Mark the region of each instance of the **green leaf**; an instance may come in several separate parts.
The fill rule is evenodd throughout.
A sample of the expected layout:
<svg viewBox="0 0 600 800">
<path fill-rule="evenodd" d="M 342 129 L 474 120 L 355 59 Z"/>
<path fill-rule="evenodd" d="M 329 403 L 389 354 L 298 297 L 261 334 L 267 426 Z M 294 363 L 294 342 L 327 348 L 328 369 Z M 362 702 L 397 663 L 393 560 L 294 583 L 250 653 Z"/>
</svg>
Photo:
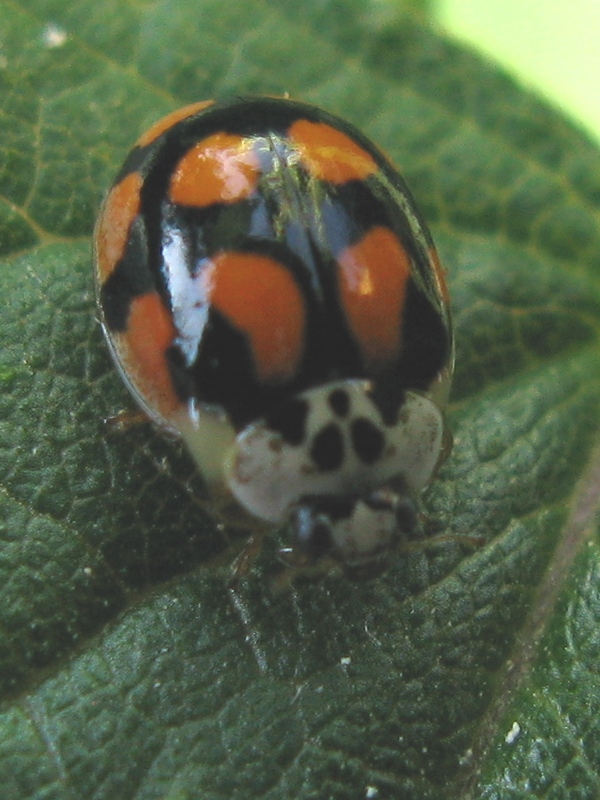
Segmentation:
<svg viewBox="0 0 600 800">
<path fill-rule="evenodd" d="M 3 300 L 0 335 L 0 783 L 6 798 L 139 800 L 356 799 L 595 797 L 598 792 L 598 555 L 592 534 L 599 487 L 600 359 L 598 355 L 600 158 L 580 132 L 491 66 L 373 0 L 118 1 L 0 0 L 0 282 Z M 276 536 L 268 541 L 248 577 L 228 589 L 229 566 L 240 537 L 215 527 L 205 506 L 201 482 L 182 447 L 146 425 L 120 433 L 104 420 L 133 405 L 112 366 L 95 316 L 90 238 L 98 205 L 131 144 L 150 123 L 181 104 L 230 92 L 289 93 L 349 118 L 380 144 L 402 168 L 433 230 L 449 274 L 457 334 L 457 371 L 450 418 L 455 451 L 423 499 L 429 528 L 457 539 L 395 556 L 383 578 L 356 585 L 334 574 L 280 588 Z M 482 547 L 465 546 L 464 534 L 482 538 Z"/>
<path fill-rule="evenodd" d="M 597 542 L 591 542 L 579 555 L 566 582 L 554 615 L 541 642 L 535 641 L 535 631 L 531 630 L 529 638 L 534 640 L 540 655 L 524 681 L 522 675 L 503 677 L 506 691 L 517 690 L 509 709 L 503 710 L 500 725 L 492 735 L 491 757 L 486 765 L 475 796 L 487 799 L 544 797 L 549 798 L 593 798 L 598 796 L 600 765 L 600 725 L 598 713 L 600 706 L 600 685 L 598 681 L 598 662 L 600 654 L 600 579 Z M 518 668 L 521 674 L 529 665 L 526 657 Z M 566 555 L 567 539 L 563 544 L 563 559 Z"/>
</svg>

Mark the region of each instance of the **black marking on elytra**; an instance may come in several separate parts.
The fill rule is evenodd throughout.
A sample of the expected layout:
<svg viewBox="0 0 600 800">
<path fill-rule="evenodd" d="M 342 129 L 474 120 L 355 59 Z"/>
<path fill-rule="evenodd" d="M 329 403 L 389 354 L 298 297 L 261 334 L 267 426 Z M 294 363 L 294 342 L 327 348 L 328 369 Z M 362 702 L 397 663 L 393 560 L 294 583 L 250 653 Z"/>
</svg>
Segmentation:
<svg viewBox="0 0 600 800">
<path fill-rule="evenodd" d="M 299 445 L 304 441 L 306 433 L 306 425 L 309 409 L 309 403 L 305 399 L 299 398 L 293 398 L 293 399 L 271 410 L 266 417 L 266 424 L 268 428 L 280 434 L 285 442 L 293 446 Z"/>
<path fill-rule="evenodd" d="M 332 422 L 322 428 L 315 436 L 313 440 L 310 452 L 310 456 L 317 467 L 320 471 L 332 471 L 340 468 L 343 462 L 344 456 L 344 443 L 342 434 L 337 424 Z"/>
<path fill-rule="evenodd" d="M 131 150 L 121 168 L 114 181 L 113 186 L 117 186 L 124 179 L 134 172 L 139 172 L 144 178 L 149 164 L 149 154 L 152 148 L 156 146 L 152 142 L 150 146 L 140 147 L 136 146 Z"/>
<path fill-rule="evenodd" d="M 397 386 L 388 381 L 380 381 L 367 391 L 371 401 L 381 415 L 382 421 L 386 426 L 391 427 L 395 426 L 398 422 L 400 409 L 404 403 L 405 399 L 405 392 Z"/>
<path fill-rule="evenodd" d="M 249 232 L 253 234 L 256 226 L 254 220 L 258 215 L 256 207 L 260 203 L 256 197 L 252 199 L 231 204 L 216 203 L 205 208 L 193 208 L 172 204 L 170 209 L 177 228 L 187 232 L 190 244 L 190 266 L 194 272 L 208 258 L 218 253 L 230 250 L 240 250 L 246 253 L 252 251 L 251 242 L 247 240 Z M 259 231 L 259 235 L 268 243 L 272 232 L 267 228 L 268 219 L 263 230 Z M 275 259 L 281 261 L 280 253 Z M 255 251 L 260 252 L 260 248 L 256 246 Z"/>
<path fill-rule="evenodd" d="M 305 104 L 268 98 L 231 98 L 179 122 L 145 148 L 135 148 L 120 173 L 121 177 L 137 169 L 144 178 L 140 194 L 140 216 L 130 231 L 127 251 L 101 290 L 100 300 L 109 330 L 125 331 L 132 298 L 148 290 L 157 291 L 169 309 L 172 305 L 164 262 L 164 239 L 176 235 L 185 244 L 189 269 L 194 276 L 199 264 L 223 248 L 247 253 L 256 252 L 275 258 L 290 271 L 304 298 L 306 315 L 304 354 L 296 374 L 287 382 L 264 383 L 256 373 L 251 346 L 243 332 L 212 308 L 199 340 L 196 360 L 190 366 L 175 345 L 167 356 L 179 396 L 223 407 L 237 430 L 265 415 L 292 394 L 342 378 L 369 378 L 376 384 L 373 399 L 386 425 L 394 424 L 404 389 L 425 389 L 447 361 L 452 348 L 449 321 L 432 280 L 428 254 L 413 230 L 412 217 L 421 219 L 405 184 L 376 147 L 351 125 Z M 256 192 L 245 201 L 202 208 L 185 208 L 169 202 L 169 187 L 173 172 L 182 156 L 199 141 L 219 131 L 266 139 L 270 151 L 287 154 L 290 144 L 288 128 L 298 118 L 327 123 L 354 139 L 374 158 L 380 170 L 363 181 L 350 181 L 341 186 L 318 181 L 318 192 L 305 190 L 305 179 L 313 189 L 316 185 L 299 164 L 283 163 L 286 180 L 273 183 L 268 157 L 262 165 L 263 173 Z M 402 317 L 402 349 L 375 375 L 366 364 L 342 310 L 334 265 L 340 250 L 352 244 L 374 225 L 386 225 L 402 242 L 414 263 Z M 406 201 L 412 210 L 409 216 L 403 211 Z M 422 233 L 430 245 L 429 234 L 424 226 Z"/>
<path fill-rule="evenodd" d="M 172 385 L 178 397 L 183 404 L 187 403 L 194 393 L 192 380 L 186 365 L 184 356 L 180 349 L 176 344 L 172 344 L 166 351 L 165 355 L 171 379 Z"/>
<path fill-rule="evenodd" d="M 147 240 L 142 218 L 138 216 L 131 225 L 125 249 L 121 259 L 100 289 L 100 303 L 103 311 L 105 324 L 110 331 L 122 332 L 126 330 L 131 303 L 134 298 L 155 290 L 154 282 L 148 267 L 148 253 L 146 244 Z"/>
<path fill-rule="evenodd" d="M 447 320 L 440 313 L 440 309 L 434 306 L 427 295 L 418 286 L 412 278 L 407 281 L 403 318 L 402 340 L 403 344 L 402 352 L 398 367 L 398 374 L 402 376 L 405 387 L 426 391 L 438 373 L 449 361 L 452 344 Z"/>
<path fill-rule="evenodd" d="M 199 340 L 197 356 L 193 364 L 188 365 L 183 358 L 170 360 L 171 375 L 181 397 L 194 397 L 199 403 L 220 406 L 226 410 L 235 429 L 239 430 L 263 415 L 270 399 L 274 405 L 282 402 L 283 398 L 280 393 L 266 396 L 256 378 L 252 356 L 247 338 L 243 333 L 215 308 L 210 308 L 208 320 Z"/>
<path fill-rule="evenodd" d="M 332 391 L 327 398 L 329 407 L 335 415 L 343 419 L 347 416 L 350 408 L 350 399 L 348 393 L 345 389 L 337 388 Z"/>
<path fill-rule="evenodd" d="M 261 134 L 268 138 L 274 133 L 286 140 L 289 127 L 298 119 L 328 124 L 333 128 L 343 132 L 367 151 L 381 167 L 390 170 L 389 162 L 366 136 L 349 123 L 323 110 L 302 102 L 269 97 L 237 96 L 218 101 L 207 109 L 178 123 L 179 128 L 190 140 L 197 140 L 217 132 L 226 131 L 232 134 L 254 137 Z"/>
<path fill-rule="evenodd" d="M 385 436 L 371 421 L 363 417 L 359 417 L 352 422 L 351 429 L 351 436 L 354 449 L 359 459 L 365 464 L 370 465 L 374 463 L 381 457 L 385 443 Z"/>
</svg>

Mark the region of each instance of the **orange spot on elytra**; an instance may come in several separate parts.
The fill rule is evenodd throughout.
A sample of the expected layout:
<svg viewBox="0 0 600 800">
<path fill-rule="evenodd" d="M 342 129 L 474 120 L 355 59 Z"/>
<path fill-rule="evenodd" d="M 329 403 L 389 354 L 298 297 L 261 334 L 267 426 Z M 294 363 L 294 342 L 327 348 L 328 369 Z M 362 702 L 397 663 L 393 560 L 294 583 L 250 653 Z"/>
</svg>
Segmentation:
<svg viewBox="0 0 600 800">
<path fill-rule="evenodd" d="M 180 121 L 189 117 L 214 104 L 214 100 L 208 100 L 187 105 L 174 111 L 160 119 L 149 128 L 136 142 L 136 147 L 144 147 L 150 144 L 154 141 L 163 133 Z"/>
<path fill-rule="evenodd" d="M 336 184 L 342 184 L 351 180 L 363 180 L 377 171 L 377 165 L 371 155 L 346 134 L 325 123 L 317 123 L 302 119 L 293 123 L 288 132 L 290 138 L 298 148 L 302 159 L 310 173 L 316 178 Z"/>
<path fill-rule="evenodd" d="M 97 275 L 101 284 L 109 277 L 124 254 L 131 225 L 139 212 L 140 200 L 140 191 L 143 181 L 142 177 L 137 171 L 129 174 L 111 189 L 104 202 L 95 233 L 95 251 Z"/>
<path fill-rule="evenodd" d="M 411 272 L 410 258 L 396 235 L 386 227 L 374 227 L 357 243 L 343 251 L 339 258 L 339 281 L 341 298 L 347 318 L 366 363 L 373 369 L 381 368 L 391 359 L 397 357 L 401 344 L 402 311 L 405 299 L 406 284 Z"/>
<path fill-rule="evenodd" d="M 181 159 L 174 170 L 170 185 L 170 197 L 173 202 L 194 207 L 205 207 L 219 202 L 233 203 L 249 196 L 254 191 L 260 172 L 260 163 L 251 139 L 225 133 L 218 133 L 204 139 L 191 148 Z"/>
<path fill-rule="evenodd" d="M 247 336 L 259 379 L 263 381 L 282 381 L 293 377 L 302 356 L 305 318 L 303 298 L 291 272 L 284 266 L 269 257 L 235 252 L 227 252 L 217 255 L 201 276 L 207 296 L 214 307 Z"/>
<path fill-rule="evenodd" d="M 176 334 L 170 314 L 157 292 L 150 292 L 136 297 L 131 301 L 126 332 L 115 335 L 115 342 L 124 368 L 133 385 L 150 408 L 167 419 L 182 404 L 174 391 L 166 357 L 166 353 Z"/>
</svg>

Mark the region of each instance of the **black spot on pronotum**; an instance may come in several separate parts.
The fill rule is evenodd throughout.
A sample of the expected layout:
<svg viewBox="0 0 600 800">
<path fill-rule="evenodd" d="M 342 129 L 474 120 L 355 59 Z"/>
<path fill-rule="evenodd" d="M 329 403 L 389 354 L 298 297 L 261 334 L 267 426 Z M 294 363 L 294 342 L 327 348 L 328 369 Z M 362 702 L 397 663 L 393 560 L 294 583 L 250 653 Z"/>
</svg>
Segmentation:
<svg viewBox="0 0 600 800">
<path fill-rule="evenodd" d="M 359 459 L 364 463 L 368 465 L 372 464 L 380 458 L 384 448 L 385 438 L 382 432 L 371 422 L 365 418 L 358 418 L 352 422 L 351 430 L 352 444 Z"/>
<path fill-rule="evenodd" d="M 343 389 L 339 388 L 333 390 L 328 397 L 328 404 L 335 415 L 341 418 L 345 418 L 348 414 L 350 407 L 350 399 L 347 392 Z"/>
<path fill-rule="evenodd" d="M 334 423 L 330 423 L 322 428 L 315 436 L 313 440 L 310 452 L 310 456 L 317 467 L 320 471 L 332 471 L 339 468 L 342 465 L 344 457 L 344 444 L 342 434 L 338 426 Z"/>
<path fill-rule="evenodd" d="M 309 409 L 309 405 L 306 400 L 296 398 L 277 407 L 269 412 L 266 418 L 266 424 L 272 430 L 278 432 L 287 443 L 294 446 L 300 445 L 304 440 L 306 432 L 306 422 Z"/>
</svg>

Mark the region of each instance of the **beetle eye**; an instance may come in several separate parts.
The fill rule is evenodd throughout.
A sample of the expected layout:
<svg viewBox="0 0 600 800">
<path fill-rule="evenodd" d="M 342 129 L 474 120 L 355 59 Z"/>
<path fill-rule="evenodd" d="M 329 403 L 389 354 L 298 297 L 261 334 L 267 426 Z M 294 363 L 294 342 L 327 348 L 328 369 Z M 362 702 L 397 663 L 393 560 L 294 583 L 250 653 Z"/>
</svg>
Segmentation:
<svg viewBox="0 0 600 800">
<path fill-rule="evenodd" d="M 375 491 L 374 491 L 366 497 L 364 499 L 365 504 L 370 508 L 376 511 L 390 511 L 394 510 L 395 505 L 397 498 L 396 494 L 387 489 L 380 489 Z"/>
<path fill-rule="evenodd" d="M 332 546 L 332 535 L 331 522 L 327 515 L 315 512 L 313 508 L 302 506 L 296 510 L 293 520 L 293 528 L 297 545 L 312 559 L 316 560 L 328 553 Z"/>
<path fill-rule="evenodd" d="M 416 504 L 411 497 L 407 496 L 398 497 L 394 507 L 394 511 L 397 522 L 399 532 L 403 534 L 411 534 L 416 530 L 418 522 L 418 516 Z"/>
</svg>

